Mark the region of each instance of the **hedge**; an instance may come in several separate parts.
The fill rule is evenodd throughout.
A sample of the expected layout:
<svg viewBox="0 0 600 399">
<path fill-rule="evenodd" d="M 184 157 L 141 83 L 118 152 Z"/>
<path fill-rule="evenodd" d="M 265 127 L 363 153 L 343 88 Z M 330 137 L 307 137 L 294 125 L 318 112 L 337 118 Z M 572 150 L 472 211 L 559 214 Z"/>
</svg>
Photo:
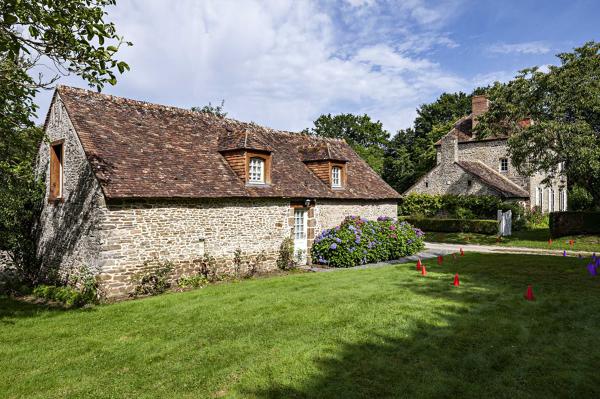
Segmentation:
<svg viewBox="0 0 600 399">
<path fill-rule="evenodd" d="M 498 197 L 490 195 L 454 195 L 450 194 L 444 195 L 434 195 L 412 193 L 401 198 L 398 208 L 398 214 L 401 216 L 411 216 L 415 217 L 418 215 L 425 217 L 448 216 L 460 219 L 483 219 L 496 218 L 498 208 L 504 211 L 512 210 L 514 221 L 520 218 L 523 212 L 521 207 L 517 203 L 511 202 L 504 202 Z"/>
<path fill-rule="evenodd" d="M 461 232 L 478 233 L 490 235 L 498 235 L 498 222 L 495 220 L 490 220 L 472 219 L 468 220 L 460 219 L 423 218 L 413 218 L 410 217 L 402 219 L 426 232 Z"/>
<path fill-rule="evenodd" d="M 586 212 L 567 211 L 563 212 L 554 212 L 550 213 L 549 223 L 550 233 L 552 237 L 560 237 L 568 235 L 587 234 L 600 234 L 600 212 Z"/>
</svg>

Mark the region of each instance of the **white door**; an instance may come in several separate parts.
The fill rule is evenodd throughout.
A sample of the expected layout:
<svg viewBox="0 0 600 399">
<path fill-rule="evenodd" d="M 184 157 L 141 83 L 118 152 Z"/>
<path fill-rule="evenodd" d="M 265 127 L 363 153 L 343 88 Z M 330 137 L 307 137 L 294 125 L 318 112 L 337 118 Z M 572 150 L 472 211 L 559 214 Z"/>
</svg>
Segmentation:
<svg viewBox="0 0 600 399">
<path fill-rule="evenodd" d="M 307 224 L 306 209 L 295 209 L 294 214 L 294 258 L 302 264 L 306 264 L 307 260 Z"/>
</svg>

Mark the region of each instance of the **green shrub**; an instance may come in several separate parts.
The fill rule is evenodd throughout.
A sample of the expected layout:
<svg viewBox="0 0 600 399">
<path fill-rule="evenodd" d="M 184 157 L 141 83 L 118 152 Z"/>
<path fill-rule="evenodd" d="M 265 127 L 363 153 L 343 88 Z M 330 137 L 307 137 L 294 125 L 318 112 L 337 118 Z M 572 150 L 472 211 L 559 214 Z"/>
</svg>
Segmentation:
<svg viewBox="0 0 600 399">
<path fill-rule="evenodd" d="M 296 264 L 294 260 L 294 240 L 290 237 L 286 237 L 282 242 L 279 248 L 278 258 L 276 262 L 278 268 L 282 270 L 289 270 L 295 268 Z"/>
<path fill-rule="evenodd" d="M 136 276 L 137 282 L 131 295 L 133 296 L 148 295 L 157 295 L 163 293 L 170 288 L 171 284 L 170 280 L 170 276 L 173 269 L 173 264 L 170 262 L 160 262 L 155 266 L 150 268 L 147 261 L 143 264 L 147 271 Z"/>
<path fill-rule="evenodd" d="M 205 276 L 197 274 L 199 275 L 185 276 L 181 276 L 177 281 L 177 285 L 182 288 L 197 288 L 205 286 L 209 284 L 209 280 Z"/>
<path fill-rule="evenodd" d="M 498 233 L 498 224 L 496 220 L 476 220 L 453 219 L 429 218 L 410 218 L 404 218 L 406 220 L 424 231 L 437 232 L 465 232 L 486 234 L 490 235 L 494 235 Z"/>
<path fill-rule="evenodd" d="M 593 196 L 584 188 L 575 184 L 569 191 L 568 200 L 568 206 L 570 210 L 575 211 L 584 211 L 591 210 L 593 206 Z"/>
<path fill-rule="evenodd" d="M 399 221 L 386 217 L 379 217 L 377 221 L 371 221 L 358 217 L 350 216 L 345 219 L 340 226 L 324 230 L 315 240 L 311 249 L 311 255 L 313 263 L 324 264 L 334 267 L 350 267 L 363 264 L 394 259 L 413 254 L 424 248 L 422 230 L 413 228 L 408 222 Z"/>
<path fill-rule="evenodd" d="M 550 229 L 550 233 L 552 237 L 560 237 L 568 235 L 596 234 L 600 234 L 600 212 L 583 212 L 567 211 L 565 212 L 554 212 L 550 213 L 549 225 Z"/>
<path fill-rule="evenodd" d="M 522 214 L 522 207 L 513 202 L 504 202 L 498 197 L 490 195 L 481 196 L 475 195 L 435 195 L 411 193 L 400 200 L 398 210 L 398 214 L 403 216 L 424 217 L 443 217 L 461 219 L 496 219 L 498 209 L 505 211 L 510 209 L 513 213 L 513 220 L 519 219 Z"/>
<path fill-rule="evenodd" d="M 31 295 L 47 301 L 54 301 L 62 303 L 67 307 L 80 307 L 91 303 L 95 303 L 98 301 L 97 290 L 97 281 L 94 279 L 87 282 L 79 288 L 67 286 L 41 285 L 34 288 Z"/>
</svg>

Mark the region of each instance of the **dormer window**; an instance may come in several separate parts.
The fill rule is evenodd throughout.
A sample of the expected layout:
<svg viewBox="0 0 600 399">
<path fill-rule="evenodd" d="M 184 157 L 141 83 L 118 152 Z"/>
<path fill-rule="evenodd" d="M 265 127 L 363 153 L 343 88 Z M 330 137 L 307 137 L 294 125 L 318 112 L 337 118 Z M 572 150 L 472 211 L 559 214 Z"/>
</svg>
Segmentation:
<svg viewBox="0 0 600 399">
<path fill-rule="evenodd" d="M 265 183 L 265 159 L 257 157 L 253 157 L 249 159 L 248 178 L 249 183 Z"/>
<path fill-rule="evenodd" d="M 341 188 L 342 186 L 342 176 L 341 178 L 342 172 L 341 167 L 337 166 L 333 166 L 331 170 L 331 177 L 332 187 L 335 188 Z"/>
</svg>

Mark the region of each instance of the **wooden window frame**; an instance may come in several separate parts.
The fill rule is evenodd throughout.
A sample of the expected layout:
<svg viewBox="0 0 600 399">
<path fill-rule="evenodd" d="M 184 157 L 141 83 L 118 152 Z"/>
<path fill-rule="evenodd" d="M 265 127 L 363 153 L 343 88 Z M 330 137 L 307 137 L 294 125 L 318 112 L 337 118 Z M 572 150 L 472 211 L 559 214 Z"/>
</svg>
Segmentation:
<svg viewBox="0 0 600 399">
<path fill-rule="evenodd" d="M 63 201 L 64 195 L 64 169 L 65 161 L 64 156 L 65 152 L 64 139 L 51 142 L 49 150 L 50 155 L 49 170 L 49 188 L 48 201 L 51 202 Z M 56 156 L 55 147 L 60 146 L 60 161 Z M 58 177 L 58 187 L 53 184 Z M 58 162 L 58 170 L 56 173 L 55 168 L 56 162 Z"/>
<path fill-rule="evenodd" d="M 262 152 L 250 151 L 246 151 L 245 158 L 245 180 L 247 184 L 252 185 L 263 185 L 271 183 L 271 164 L 272 156 L 270 153 Z M 249 171 L 250 167 L 250 161 L 254 158 L 259 158 L 263 160 L 263 182 L 250 181 Z"/>
</svg>

